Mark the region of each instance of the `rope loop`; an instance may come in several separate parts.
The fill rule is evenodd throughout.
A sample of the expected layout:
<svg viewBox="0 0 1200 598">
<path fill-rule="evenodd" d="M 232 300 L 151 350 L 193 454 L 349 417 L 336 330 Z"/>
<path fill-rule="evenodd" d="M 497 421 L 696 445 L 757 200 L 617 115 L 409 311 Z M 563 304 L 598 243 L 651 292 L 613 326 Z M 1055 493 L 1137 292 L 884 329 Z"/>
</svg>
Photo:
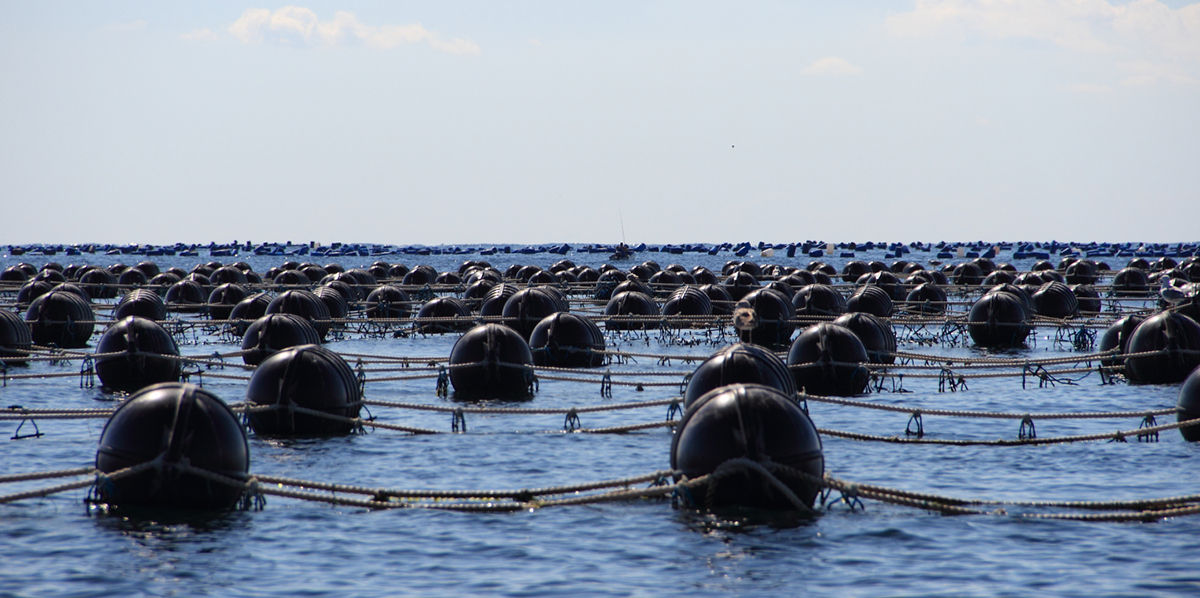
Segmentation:
<svg viewBox="0 0 1200 598">
<path fill-rule="evenodd" d="M 600 394 L 602 398 L 612 398 L 612 387 L 611 370 L 606 370 L 601 380 L 600 387 Z"/>
<path fill-rule="evenodd" d="M 1037 437 L 1033 418 L 1027 413 L 1024 418 L 1021 419 L 1018 438 L 1023 440 L 1026 439 L 1034 439 Z"/>
<path fill-rule="evenodd" d="M 1140 442 L 1159 442 L 1159 432 L 1155 430 L 1151 432 L 1141 433 L 1137 434 L 1137 440 Z M 1147 414 L 1142 420 L 1139 429 L 1156 427 L 1158 425 L 1156 419 L 1153 414 Z"/>
<path fill-rule="evenodd" d="M 582 427 L 581 421 L 575 408 L 571 408 L 566 414 L 564 422 L 564 431 L 571 432 L 578 430 Z"/>
<path fill-rule="evenodd" d="M 457 408 L 452 414 L 452 432 L 460 433 L 466 433 L 467 429 L 467 425 L 465 419 L 465 411 L 461 408 Z"/>
<path fill-rule="evenodd" d="M 915 436 L 921 439 L 924 435 L 923 422 L 920 410 L 916 411 L 913 411 L 906 426 L 906 436 Z"/>
<path fill-rule="evenodd" d="M 81 389 L 94 387 L 94 383 L 95 365 L 93 357 L 90 354 L 84 357 L 80 370 L 80 387 Z"/>
<path fill-rule="evenodd" d="M 681 403 L 678 399 L 671 402 L 668 409 L 665 421 L 674 421 L 676 415 L 682 417 L 683 411 Z"/>
<path fill-rule="evenodd" d="M 436 393 L 438 397 L 447 397 L 449 393 L 449 381 L 448 372 L 445 365 L 439 364 L 436 385 Z"/>
</svg>

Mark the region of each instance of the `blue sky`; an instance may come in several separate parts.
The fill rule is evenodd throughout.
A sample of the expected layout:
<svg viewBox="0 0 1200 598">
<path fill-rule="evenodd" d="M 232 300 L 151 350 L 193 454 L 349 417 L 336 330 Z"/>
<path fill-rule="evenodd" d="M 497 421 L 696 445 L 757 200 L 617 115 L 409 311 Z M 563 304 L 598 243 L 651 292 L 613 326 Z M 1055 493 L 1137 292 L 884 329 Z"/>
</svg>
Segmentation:
<svg viewBox="0 0 1200 598">
<path fill-rule="evenodd" d="M 295 5 L 221 2 L 0 3 L 0 201 L 5 214 L 0 243 L 55 242 L 362 241 L 400 244 L 594 242 L 630 242 L 1007 240 L 1194 241 L 1200 233 L 1200 3 L 1096 0 L 927 0 L 853 3 L 613 2 L 309 2 Z"/>
</svg>

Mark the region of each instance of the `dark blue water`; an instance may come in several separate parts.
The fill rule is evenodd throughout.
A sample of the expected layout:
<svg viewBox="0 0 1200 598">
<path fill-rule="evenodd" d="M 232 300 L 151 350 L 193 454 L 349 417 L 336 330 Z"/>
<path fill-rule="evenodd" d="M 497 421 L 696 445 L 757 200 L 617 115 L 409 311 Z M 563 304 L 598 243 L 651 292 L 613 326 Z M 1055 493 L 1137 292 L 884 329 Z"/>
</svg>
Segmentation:
<svg viewBox="0 0 1200 598">
<path fill-rule="evenodd" d="M 83 489 L 0 506 L 0 596 L 438 596 L 481 595 L 535 596 L 766 595 L 907 596 L 1139 596 L 1200 594 L 1200 517 L 1185 517 L 1149 523 L 1096 523 L 1028 519 L 1015 507 L 991 515 L 951 516 L 868 501 L 862 511 L 835 504 L 814 520 L 746 513 L 704 514 L 672 508 L 669 501 L 647 500 L 497 514 L 405 509 L 374 511 L 269 496 L 265 510 L 213 515 L 166 513 L 130 518 L 88 510 Z M 619 478 L 668 468 L 669 430 L 659 429 L 618 435 L 562 433 L 562 415 L 468 415 L 469 433 L 416 436 L 382 430 L 343 438 L 286 441 L 251 439 L 253 473 L 390 488 L 509 489 Z M 1200 450 L 1169 430 L 1158 443 L 1086 443 L 1020 447 L 903 445 L 824 438 L 826 468 L 839 478 L 924 492 L 1000 500 L 1099 500 L 1162 497 L 1200 492 Z M 1178 386 L 1103 385 L 1095 373 L 1073 385 L 1022 388 L 1020 377 L 972 380 L 968 391 L 939 393 L 936 379 L 905 379 L 910 394 L 874 393 L 863 400 L 926 408 L 1037 412 L 1141 410 L 1174 406 Z M 4 474 L 92 465 L 103 420 L 44 420 L 41 438 L 10 440 L 17 422 L 0 421 L 0 461 Z M 99 388 L 80 388 L 78 377 L 12 381 L 0 391 L 0 403 L 31 408 L 110 407 Z M 564 408 L 671 398 L 676 389 L 614 387 L 612 398 L 602 398 L 597 385 L 543 380 L 530 406 Z M 811 403 L 812 417 L 818 427 L 903 437 L 908 415 Z M 336 352 L 446 357 L 456 337 L 449 335 L 396 339 L 348 339 L 328 344 Z M 925 431 L 930 438 L 1016 438 L 1018 421 L 925 417 Z M 436 396 L 434 380 L 367 383 L 367 399 L 452 404 Z M 1040 437 L 1134 429 L 1138 419 L 1040 421 Z M 449 415 L 375 407 L 379 421 L 450 431 Z M 583 425 L 592 428 L 662 420 L 666 408 L 583 414 Z M 664 345 L 653 335 L 609 342 L 629 351 L 708 355 L 715 347 Z M 1031 347 L 1015 353 L 1033 358 L 1073 353 L 1073 348 L 1052 342 L 1053 330 L 1043 328 Z M 244 382 L 205 378 L 204 386 L 231 403 L 243 399 Z M 687 363 L 641 359 L 612 371 L 691 371 Z M 388 255 L 385 260 L 453 269 L 465 256 L 427 256 L 418 261 Z M 550 265 L 559 255 L 484 257 L 502 269 L 512 262 Z M 202 355 L 239 348 L 203 336 L 183 353 Z M 906 345 L 901 350 L 941 354 L 979 354 L 974 348 Z M 19 372 L 78 372 L 80 362 L 34 364 Z M 718 269 L 729 256 L 688 255 L 676 261 Z M 188 267 L 205 258 L 154 258 L 162 266 Z M 0 494 L 55 483 L 43 482 L 0 485 Z M 250 258 L 255 270 L 263 272 L 281 258 Z M 600 264 L 601 255 L 567 254 L 578 263 Z M 809 260 L 778 257 L 754 261 L 803 265 Z M 77 260 L 108 265 L 116 258 L 85 255 Z M 346 267 L 368 265 L 372 258 L 338 260 Z M 3 266 L 25 260 L 40 266 L 46 259 L 4 258 Z"/>
</svg>

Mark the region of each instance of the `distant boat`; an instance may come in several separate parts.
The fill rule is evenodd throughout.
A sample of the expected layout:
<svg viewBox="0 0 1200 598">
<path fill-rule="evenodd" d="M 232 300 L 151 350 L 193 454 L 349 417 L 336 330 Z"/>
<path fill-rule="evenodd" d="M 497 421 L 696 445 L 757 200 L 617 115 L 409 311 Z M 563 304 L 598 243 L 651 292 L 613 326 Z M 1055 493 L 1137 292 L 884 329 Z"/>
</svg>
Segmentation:
<svg viewBox="0 0 1200 598">
<path fill-rule="evenodd" d="M 622 244 L 617 247 L 614 252 L 610 256 L 610 260 L 619 261 L 627 260 L 633 257 L 634 253 L 629 247 Z"/>
</svg>

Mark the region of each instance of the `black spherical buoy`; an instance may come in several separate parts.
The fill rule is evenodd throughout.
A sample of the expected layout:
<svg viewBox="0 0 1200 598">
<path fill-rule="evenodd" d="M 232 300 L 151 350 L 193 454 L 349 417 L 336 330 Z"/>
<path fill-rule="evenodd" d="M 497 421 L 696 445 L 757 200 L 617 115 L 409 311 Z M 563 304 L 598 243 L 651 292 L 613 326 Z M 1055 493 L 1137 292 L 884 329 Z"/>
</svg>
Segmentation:
<svg viewBox="0 0 1200 598">
<path fill-rule="evenodd" d="M 846 311 L 847 304 L 845 298 L 835 289 L 831 285 L 817 283 L 799 288 L 791 301 L 798 315 L 823 316 L 835 316 L 840 315 Z"/>
<path fill-rule="evenodd" d="M 250 294 L 244 288 L 233 283 L 224 283 L 214 289 L 208 296 L 207 305 L 210 318 L 214 320 L 225 320 L 229 319 L 234 307 Z"/>
<path fill-rule="evenodd" d="M 732 298 L 736 301 L 741 299 L 750 292 L 761 286 L 756 277 L 748 272 L 741 270 L 737 270 L 729 275 L 722 285 Z"/>
<path fill-rule="evenodd" d="M 722 348 L 698 366 L 689 377 L 684 396 L 684 408 L 687 409 L 706 393 L 720 387 L 738 383 L 757 384 L 772 387 L 789 397 L 794 397 L 796 392 L 795 381 L 786 364 L 770 350 L 757 345 L 737 343 Z"/>
<path fill-rule="evenodd" d="M 497 324 L 484 324 L 471 329 L 458 339 L 451 352 L 450 359 L 450 380 L 458 396 L 469 399 L 508 398 L 528 398 L 531 391 L 533 357 L 529 346 L 521 335 L 509 327 Z"/>
<path fill-rule="evenodd" d="M 661 315 L 659 307 L 649 295 L 636 291 L 624 291 L 613 295 L 604 309 L 605 321 L 605 327 L 610 330 L 631 330 L 654 329 L 659 327 L 661 320 L 653 317 Z"/>
<path fill-rule="evenodd" d="M 773 289 L 761 288 L 746 294 L 737 306 L 741 308 L 744 304 L 755 312 L 754 325 L 737 330 L 741 342 L 757 344 L 772 349 L 783 349 L 790 345 L 792 335 L 795 329 L 794 319 L 796 315 L 795 310 L 789 299 Z"/>
<path fill-rule="evenodd" d="M 1182 422 L 1196 419 L 1200 419 L 1200 366 L 1191 371 L 1181 386 L 1177 402 L 1177 421 Z M 1190 442 L 1200 442 L 1200 425 L 1179 428 L 1184 440 Z"/>
<path fill-rule="evenodd" d="M 117 297 L 116 277 L 106 270 L 101 268 L 96 268 L 87 271 L 81 275 L 78 282 L 85 288 L 92 297 L 99 299 L 109 299 Z"/>
<path fill-rule="evenodd" d="M 501 313 L 505 325 L 521 334 L 522 338 L 529 339 L 533 330 L 545 317 L 558 312 L 568 311 L 567 307 L 560 299 L 553 289 L 544 287 L 530 287 L 516 292 L 507 299 Z"/>
<path fill-rule="evenodd" d="M 891 324 L 871 314 L 860 312 L 843 314 L 831 323 L 845 327 L 852 331 L 862 342 L 872 363 L 885 364 L 893 364 L 895 360 L 895 352 L 897 348 L 897 340 Z"/>
<path fill-rule="evenodd" d="M 1145 320 L 1145 316 L 1132 314 L 1115 321 L 1101 336 L 1097 350 L 1102 353 L 1116 350 L 1115 355 L 1101 358 L 1101 364 L 1106 367 L 1123 366 L 1125 362 L 1124 354 L 1128 352 L 1128 345 L 1129 339 L 1133 332 L 1140 323 Z"/>
<path fill-rule="evenodd" d="M 1180 382 L 1200 364 L 1200 324 L 1183 314 L 1167 311 L 1149 317 L 1138 325 L 1129 339 L 1125 364 L 1125 376 L 1134 382 L 1152 384 L 1168 384 Z"/>
<path fill-rule="evenodd" d="M 1023 345 L 1031 330 L 1028 313 L 1018 297 L 1007 292 L 987 293 L 971 307 L 967 320 L 968 331 L 975 343 L 982 347 L 1017 347 Z"/>
<path fill-rule="evenodd" d="M 324 339 L 331 327 L 330 314 L 324 302 L 307 290 L 296 289 L 284 292 L 273 299 L 267 307 L 266 314 L 283 313 L 298 315 L 308 320 L 317 331 L 319 339 Z"/>
<path fill-rule="evenodd" d="M 733 298 L 723 287 L 717 284 L 709 283 L 699 285 L 698 290 L 703 293 L 709 298 L 713 315 L 727 315 L 732 313 L 733 307 Z"/>
<path fill-rule="evenodd" d="M 319 286 L 313 290 L 314 295 L 324 303 L 329 312 L 331 320 L 338 320 L 345 319 L 349 313 L 349 305 L 345 294 L 340 290 L 331 285 Z M 343 326 L 343 323 L 333 322 L 332 327 L 339 328 Z M 333 283 L 347 288 L 349 287 L 341 283 Z"/>
<path fill-rule="evenodd" d="M 23 363 L 25 358 L 33 343 L 31 328 L 19 315 L 4 309 L 0 309 L 0 357 L 5 358 L 4 364 Z"/>
<path fill-rule="evenodd" d="M 376 288 L 369 293 L 366 299 L 366 315 L 372 319 L 401 319 L 408 318 L 411 313 L 411 303 L 409 295 L 397 286 L 385 285 Z"/>
<path fill-rule="evenodd" d="M 1114 276 L 1111 285 L 1111 291 L 1115 296 L 1122 297 L 1143 297 L 1149 294 L 1150 288 L 1148 276 L 1145 270 L 1131 267 L 1127 267 L 1117 272 Z"/>
<path fill-rule="evenodd" d="M 294 346 L 320 343 L 320 334 L 307 319 L 293 314 L 276 313 L 265 315 L 249 325 L 244 334 L 241 347 L 244 352 L 242 358 L 245 364 L 256 365 L 275 353 Z"/>
<path fill-rule="evenodd" d="M 479 312 L 481 316 L 488 317 L 498 317 L 502 315 L 505 306 L 508 300 L 519 290 L 516 285 L 508 283 L 498 283 L 488 290 L 483 299 L 480 305 Z"/>
<path fill-rule="evenodd" d="M 265 293 L 258 293 L 244 299 L 235 305 L 228 318 L 231 322 L 230 329 L 236 336 L 243 336 L 251 323 L 266 315 L 266 311 L 272 300 L 271 296 Z"/>
<path fill-rule="evenodd" d="M 159 321 L 167 319 L 166 305 L 158 294 L 148 289 L 135 289 L 125 294 L 118 301 L 113 310 L 113 319 L 118 320 L 133 316 L 137 316 L 152 320 Z"/>
<path fill-rule="evenodd" d="M 172 336 L 155 321 L 135 316 L 131 316 L 114 323 L 102 335 L 97 344 L 95 366 L 96 373 L 105 387 L 116 391 L 133 392 L 153 384 L 178 381 L 182 370 L 179 350 Z"/>
<path fill-rule="evenodd" d="M 237 417 L 223 401 L 209 392 L 191 384 L 163 383 L 144 388 L 122 404 L 109 419 L 101 435 L 95 466 L 100 471 L 107 474 L 160 459 L 158 466 L 132 475 L 112 479 L 96 486 L 101 500 L 115 506 L 164 507 L 210 510 L 227 510 L 233 508 L 244 491 L 241 485 L 227 484 L 181 469 L 183 464 L 240 481 L 248 480 L 249 450 L 246 438 Z"/>
<path fill-rule="evenodd" d="M 858 288 L 846 302 L 846 311 L 852 313 L 860 312 L 874 315 L 881 318 L 891 317 L 894 309 L 894 301 L 883 288 L 873 285 L 866 285 Z"/>
<path fill-rule="evenodd" d="M 340 355 L 314 344 L 291 347 L 267 357 L 256 369 L 247 385 L 246 402 L 258 406 L 274 407 L 266 411 L 251 411 L 248 418 L 251 427 L 257 434 L 271 436 L 301 436 L 347 434 L 353 431 L 357 425 L 350 419 L 358 417 L 362 401 L 361 389 L 354 372 Z"/>
<path fill-rule="evenodd" d="M 193 280 L 183 280 L 172 285 L 167 291 L 165 301 L 173 312 L 182 312 L 203 311 L 208 295 L 200 285 Z"/>
<path fill-rule="evenodd" d="M 907 313 L 914 315 L 934 315 L 944 313 L 948 298 L 944 290 L 934 283 L 930 282 L 925 282 L 916 286 L 906 295 L 904 308 Z"/>
<path fill-rule="evenodd" d="M 1031 296 L 1035 313 L 1044 317 L 1058 319 L 1067 319 L 1079 315 L 1078 301 L 1075 295 L 1066 284 L 1059 282 L 1046 282 Z"/>
<path fill-rule="evenodd" d="M 664 304 L 662 310 L 663 316 L 710 316 L 713 312 L 712 302 L 709 297 L 695 286 L 688 285 L 675 289 Z M 694 325 L 704 325 L 698 323 Z"/>
<path fill-rule="evenodd" d="M 417 315 L 418 320 L 425 318 L 456 318 L 452 321 L 418 323 L 418 331 L 424 334 L 434 334 L 465 331 L 474 326 L 474 322 L 468 319 L 471 315 L 470 308 L 462 301 L 453 297 L 435 297 L 422 305 Z"/>
<path fill-rule="evenodd" d="M 863 392 L 869 380 L 869 371 L 863 364 L 870 361 L 863 343 L 852 331 L 844 327 L 828 323 L 820 323 L 803 330 L 793 343 L 788 353 L 787 362 L 797 388 L 811 394 L 833 396 L 851 396 Z"/>
<path fill-rule="evenodd" d="M 1090 316 L 1098 316 L 1102 309 L 1102 304 L 1100 295 L 1096 289 L 1089 284 L 1077 284 L 1070 287 L 1070 289 L 1076 298 L 1080 314 Z"/>
<path fill-rule="evenodd" d="M 575 368 L 598 367 L 605 363 L 605 355 L 596 351 L 602 351 L 607 347 L 602 331 L 590 318 L 567 312 L 558 312 L 545 317 L 537 325 L 531 333 L 529 345 L 533 356 L 533 363 L 538 366 Z"/>
<path fill-rule="evenodd" d="M 804 510 L 811 507 L 822 486 L 818 481 L 824 473 L 823 449 L 816 427 L 791 396 L 767 386 L 751 384 L 737 384 L 716 389 L 704 395 L 686 412 L 673 439 L 670 454 L 671 467 L 687 478 L 693 479 L 712 474 L 731 460 L 744 459 L 756 463 L 790 491 L 784 492 L 757 468 L 732 462 L 721 472 L 725 475 L 711 477 L 705 488 L 691 491 L 695 507 L 712 508 L 735 506 L 775 509 Z M 795 470 L 808 475 L 796 475 Z"/>
<path fill-rule="evenodd" d="M 31 303 L 24 319 L 30 324 L 31 334 L 35 344 L 45 346 L 53 345 L 62 348 L 85 348 L 93 332 L 95 316 L 89 303 L 76 294 L 68 291 L 55 289 L 37 298 Z"/>
</svg>

